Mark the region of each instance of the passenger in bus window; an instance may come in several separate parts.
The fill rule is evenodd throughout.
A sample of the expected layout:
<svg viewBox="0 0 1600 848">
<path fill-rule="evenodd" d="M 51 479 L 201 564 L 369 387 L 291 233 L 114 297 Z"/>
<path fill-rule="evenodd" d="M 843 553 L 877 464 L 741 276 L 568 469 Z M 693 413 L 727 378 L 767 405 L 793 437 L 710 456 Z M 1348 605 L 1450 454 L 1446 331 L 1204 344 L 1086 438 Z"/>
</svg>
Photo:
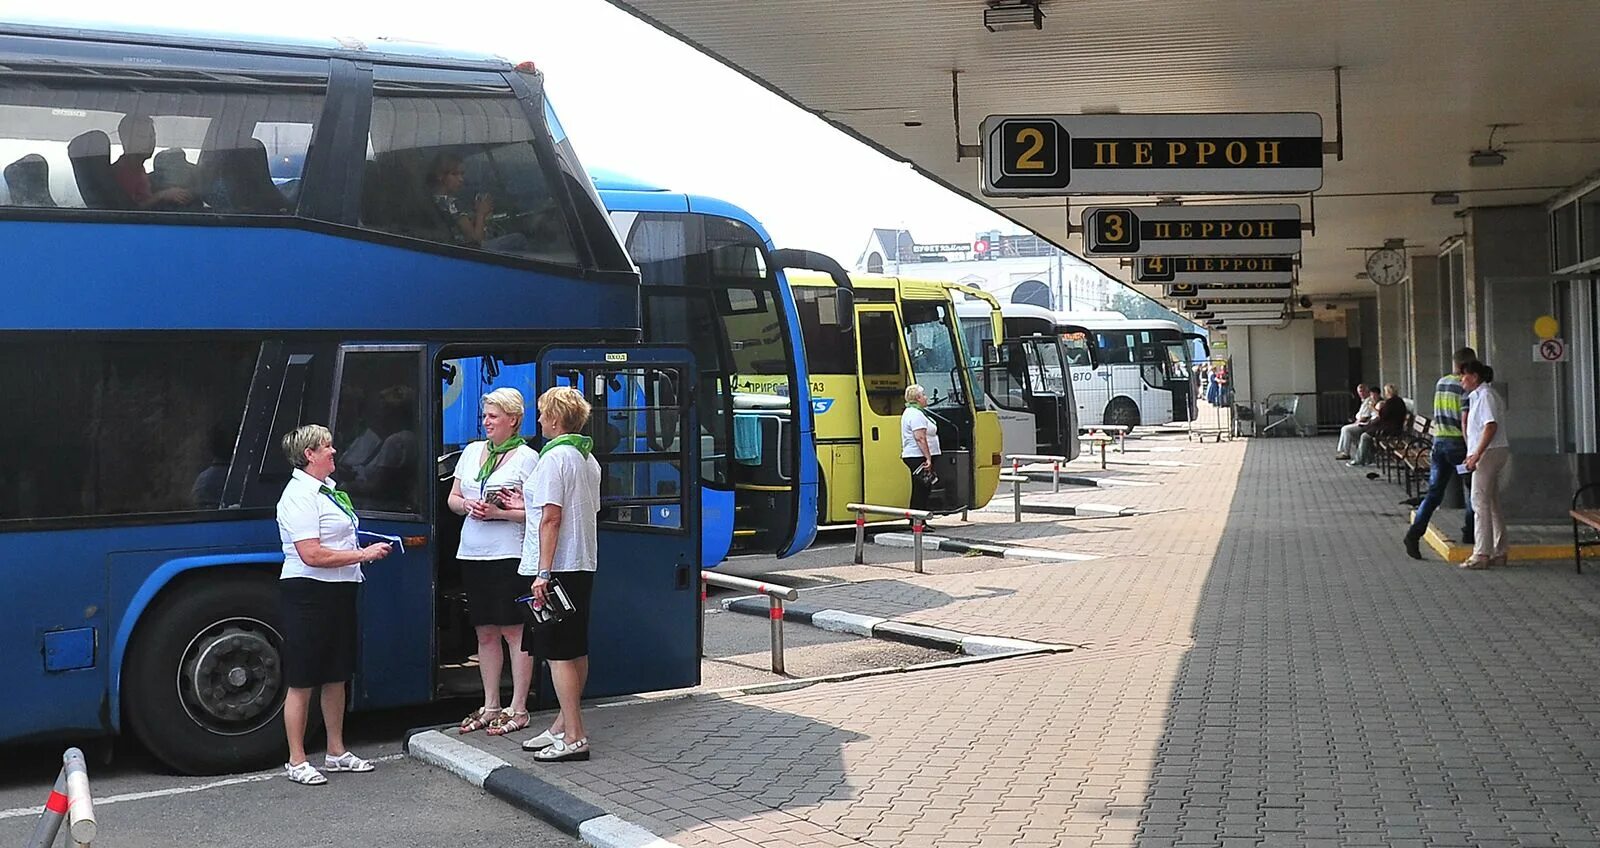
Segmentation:
<svg viewBox="0 0 1600 848">
<path fill-rule="evenodd" d="M 589 671 L 588 646 L 591 601 L 597 565 L 597 539 L 601 470 L 593 455 L 593 439 L 581 434 L 591 418 L 591 405 L 577 389 L 557 386 L 545 391 L 538 399 L 538 422 L 547 441 L 540 451 L 540 459 L 524 495 L 527 525 L 518 573 L 530 578 L 533 603 L 547 604 L 553 580 L 570 600 L 574 610 L 558 621 L 545 623 L 523 638 L 525 647 L 548 662 L 560 707 L 559 715 L 549 728 L 521 745 L 541 762 L 590 759 L 590 747 L 579 707 Z"/>
<path fill-rule="evenodd" d="M 348 682 L 353 674 L 357 639 L 357 589 L 364 578 L 361 565 L 388 556 L 391 545 L 382 542 L 361 547 L 358 537 L 359 520 L 348 495 L 332 479 L 336 454 L 329 429 L 309 423 L 283 436 L 282 447 L 294 470 L 276 509 L 284 561 L 279 580 L 283 676 L 287 689 L 284 705 L 284 724 L 290 753 L 285 773 L 291 781 L 305 785 L 325 785 L 324 772 L 371 772 L 373 765 L 346 749 L 343 734 Z M 318 689 L 328 742 L 322 771 L 310 765 L 304 749 L 304 738 L 313 690 Z"/>
<path fill-rule="evenodd" d="M 153 190 L 150 174 L 145 171 L 145 164 L 155 153 L 157 142 L 153 119 L 149 116 L 131 112 L 122 118 L 118 126 L 118 137 L 123 150 L 122 154 L 111 166 L 112 177 L 135 208 L 142 209 L 182 207 L 189 204 L 194 200 L 192 192 L 185 188 L 171 187 Z"/>
<path fill-rule="evenodd" d="M 524 581 L 517 573 L 524 542 L 523 488 L 539 459 L 520 434 L 524 417 L 525 400 L 518 390 L 503 386 L 483 396 L 481 422 L 486 439 L 466 445 L 459 459 L 447 503 L 452 512 L 464 517 L 456 556 L 466 591 L 469 621 L 477 637 L 478 662 L 484 695 L 483 706 L 460 721 L 460 734 L 486 729 L 489 735 L 502 735 L 527 728 L 530 720 L 527 704 L 534 666 L 532 657 L 523 650 L 523 619 L 515 599 L 523 593 Z M 508 709 L 500 707 L 502 641 L 509 647 L 514 691 Z"/>
<path fill-rule="evenodd" d="M 488 193 L 480 193 L 475 196 L 472 212 L 468 214 L 460 209 L 457 196 L 465 186 L 466 171 L 464 162 L 460 156 L 447 151 L 436 155 L 429 170 L 429 187 L 435 207 L 450 226 L 450 236 L 453 243 L 476 246 L 484 244 L 488 218 L 493 212 L 493 199 Z"/>
</svg>

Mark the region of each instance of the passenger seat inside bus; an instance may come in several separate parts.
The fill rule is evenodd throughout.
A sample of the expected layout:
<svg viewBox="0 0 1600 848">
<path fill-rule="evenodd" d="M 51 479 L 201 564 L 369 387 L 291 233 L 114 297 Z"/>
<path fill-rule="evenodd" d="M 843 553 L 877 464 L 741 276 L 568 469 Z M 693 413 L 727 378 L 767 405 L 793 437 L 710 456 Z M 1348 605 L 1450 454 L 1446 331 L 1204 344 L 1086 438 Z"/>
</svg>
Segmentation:
<svg viewBox="0 0 1600 848">
<path fill-rule="evenodd" d="M 55 208 L 57 204 L 50 193 L 48 161 L 38 154 L 27 154 L 5 167 L 3 174 L 9 194 L 9 204 L 15 206 Z"/>
<path fill-rule="evenodd" d="M 108 134 L 99 130 L 91 130 L 77 136 L 68 143 L 68 155 L 72 165 L 76 184 L 85 206 L 92 209 L 128 210 L 134 208 L 132 201 L 117 183 L 111 172 L 110 145 Z"/>
<path fill-rule="evenodd" d="M 206 201 L 216 212 L 255 214 L 280 214 L 288 211 L 288 201 L 272 182 L 266 149 L 261 141 L 251 138 L 243 141 L 239 147 L 213 149 L 204 154 L 202 163 L 206 177 Z"/>
</svg>

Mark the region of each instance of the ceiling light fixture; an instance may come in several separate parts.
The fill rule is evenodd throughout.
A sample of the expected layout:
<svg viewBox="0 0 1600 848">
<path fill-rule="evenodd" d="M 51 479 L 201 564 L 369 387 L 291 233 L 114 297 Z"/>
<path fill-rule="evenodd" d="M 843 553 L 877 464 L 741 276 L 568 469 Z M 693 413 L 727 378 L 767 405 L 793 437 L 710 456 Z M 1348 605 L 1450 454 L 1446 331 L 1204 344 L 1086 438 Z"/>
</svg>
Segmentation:
<svg viewBox="0 0 1600 848">
<path fill-rule="evenodd" d="M 1039 5 L 1040 0 L 992 0 L 983 13 L 983 22 L 986 29 L 991 32 L 1006 30 L 1042 30 L 1043 12 Z"/>
<path fill-rule="evenodd" d="M 1513 123 L 1496 123 L 1490 125 L 1490 132 L 1488 141 L 1485 148 L 1473 151 L 1469 156 L 1469 167 L 1495 167 L 1503 165 L 1506 161 L 1506 157 L 1503 152 L 1504 148 L 1495 146 L 1495 136 L 1500 128 L 1519 126 Z"/>
</svg>

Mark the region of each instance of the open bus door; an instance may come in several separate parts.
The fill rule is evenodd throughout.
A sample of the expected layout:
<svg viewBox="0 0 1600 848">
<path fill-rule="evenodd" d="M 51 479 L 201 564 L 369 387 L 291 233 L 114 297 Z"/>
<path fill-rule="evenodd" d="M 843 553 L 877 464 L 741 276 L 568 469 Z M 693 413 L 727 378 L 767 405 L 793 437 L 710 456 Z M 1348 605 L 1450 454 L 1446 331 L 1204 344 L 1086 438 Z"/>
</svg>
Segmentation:
<svg viewBox="0 0 1600 848">
<path fill-rule="evenodd" d="M 1067 382 L 1070 386 L 1074 414 L 1071 432 L 1075 433 L 1088 422 L 1100 423 L 1099 416 L 1108 398 L 1109 381 L 1102 389 L 1099 379 L 1100 358 L 1094 334 L 1084 325 L 1060 324 L 1055 329 L 1056 336 L 1061 341 L 1062 353 L 1067 366 Z M 1073 451 L 1078 450 L 1077 440 L 1073 438 Z"/>
<path fill-rule="evenodd" d="M 582 391 L 594 408 L 585 434 L 595 439 L 594 452 L 602 473 L 596 577 L 591 628 L 592 671 L 585 694 L 594 697 L 688 687 L 699 684 L 701 617 L 698 613 L 701 558 L 699 480 L 700 442 L 695 402 L 697 379 L 691 355 L 684 349 L 622 345 L 612 348 L 548 348 L 539 356 L 539 387 L 571 386 Z M 553 704 L 553 690 L 541 679 L 540 702 Z"/>
<path fill-rule="evenodd" d="M 1028 413 L 1034 424 L 1034 444 L 1031 452 L 1075 458 L 1078 454 L 1077 415 L 1065 351 L 1058 337 L 1045 335 L 1010 337 L 994 348 L 995 361 L 984 368 L 985 392 L 1004 408 Z"/>
<path fill-rule="evenodd" d="M 1169 379 L 1172 384 L 1174 420 L 1194 421 L 1199 412 L 1198 399 L 1202 394 L 1202 388 L 1199 384 L 1194 364 L 1197 360 L 1192 356 L 1190 342 L 1199 340 L 1205 352 L 1205 358 L 1209 358 L 1209 345 L 1204 335 L 1196 333 L 1181 333 L 1181 344 L 1169 345 Z"/>
</svg>

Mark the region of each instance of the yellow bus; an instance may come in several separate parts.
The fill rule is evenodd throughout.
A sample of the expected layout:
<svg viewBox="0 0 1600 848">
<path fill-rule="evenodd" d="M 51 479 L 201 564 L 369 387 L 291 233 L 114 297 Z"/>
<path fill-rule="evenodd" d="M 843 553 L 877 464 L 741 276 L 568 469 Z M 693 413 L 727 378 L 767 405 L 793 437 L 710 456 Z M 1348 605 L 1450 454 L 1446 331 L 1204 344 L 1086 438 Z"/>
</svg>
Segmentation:
<svg viewBox="0 0 1600 848">
<path fill-rule="evenodd" d="M 912 382 L 922 385 L 929 395 L 929 412 L 938 425 L 942 454 L 936 469 L 945 483 L 940 512 L 984 507 L 996 491 L 1001 462 L 1001 431 L 998 415 L 985 404 L 981 387 L 974 390 L 949 284 L 875 275 L 850 275 L 852 292 L 842 298 L 834 278 L 791 271 L 788 275 L 802 328 L 813 402 L 817 455 L 821 471 L 819 524 L 837 524 L 855 519 L 845 505 L 858 502 L 889 506 L 909 506 L 910 480 L 901 459 L 900 416 L 904 409 L 904 391 Z"/>
</svg>

